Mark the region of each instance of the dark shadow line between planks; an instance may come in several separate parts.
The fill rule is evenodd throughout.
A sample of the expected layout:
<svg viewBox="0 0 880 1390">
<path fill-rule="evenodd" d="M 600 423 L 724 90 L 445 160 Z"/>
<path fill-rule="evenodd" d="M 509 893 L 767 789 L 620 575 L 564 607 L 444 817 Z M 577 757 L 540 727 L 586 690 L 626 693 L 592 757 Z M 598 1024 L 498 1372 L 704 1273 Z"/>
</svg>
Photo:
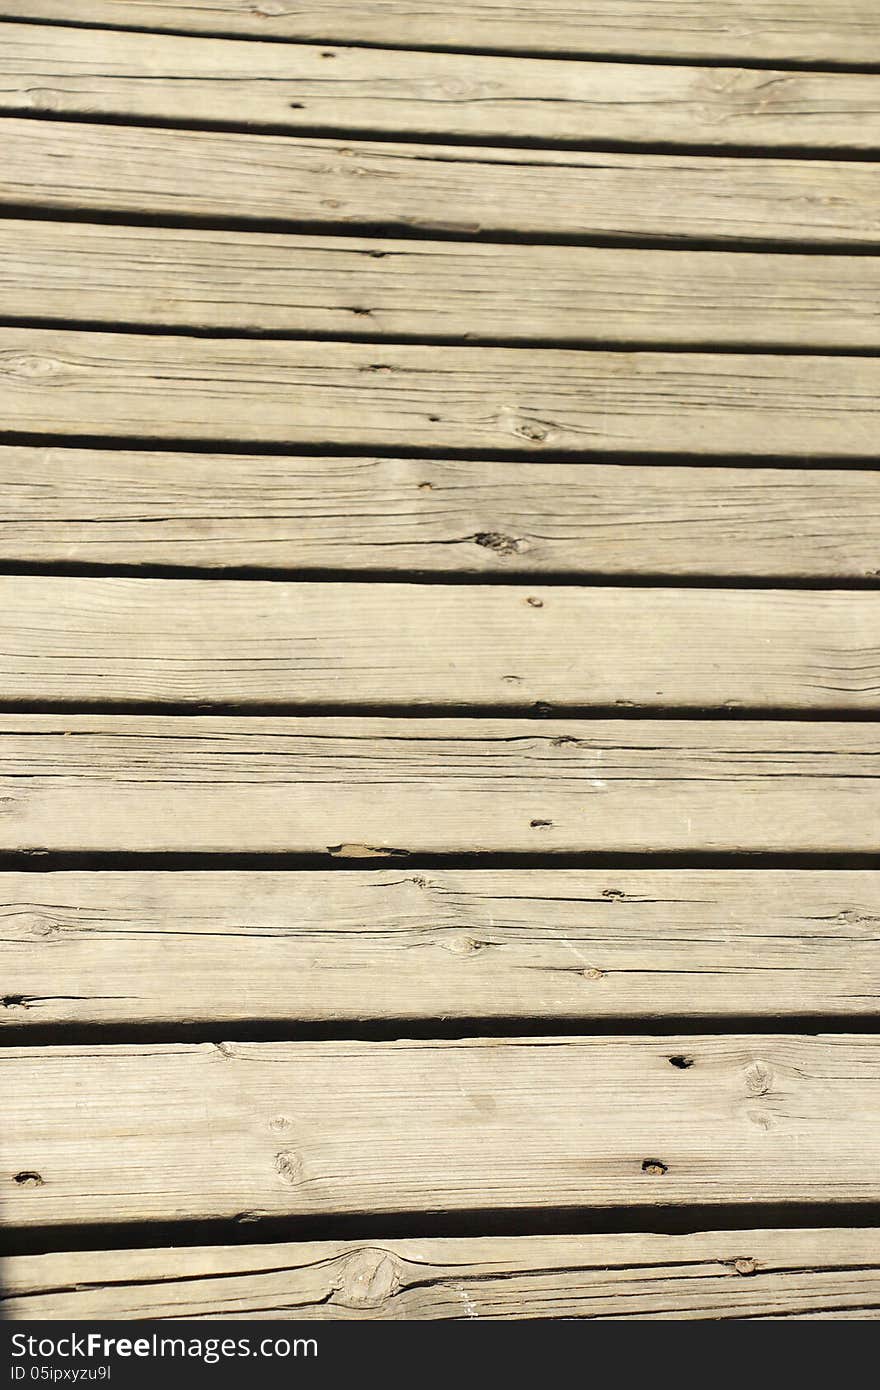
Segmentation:
<svg viewBox="0 0 880 1390">
<path fill-rule="evenodd" d="M 595 1037 L 618 1038 L 632 1036 L 662 1039 L 736 1034 L 820 1037 L 831 1034 L 880 1036 L 880 999 L 874 1015 L 851 1015 L 832 1012 L 820 1015 L 736 1015 L 723 1014 L 600 1017 L 581 1015 L 538 1019 L 524 1016 L 360 1019 L 337 1018 L 331 1022 L 272 1019 L 254 1021 L 180 1023 L 165 1021 L 133 1024 L 97 1023 L 71 1023 L 20 1025 L 4 1022 L 0 1028 L 0 1046 L 32 1047 L 65 1046 L 78 1048 L 153 1044 L 212 1045 L 220 1047 L 225 1043 L 344 1042 L 458 1041 L 485 1038 L 555 1038 L 576 1040 Z M 696 1063 L 673 1054 L 670 1065 L 687 1071 Z M 0 999 L 0 1010 L 16 1007 L 17 995 Z"/>
<path fill-rule="evenodd" d="M 475 134 L 427 131 L 411 125 L 390 130 L 346 124 L 287 125 L 276 122 L 243 121 L 98 112 L 42 111 L 8 100 L 0 112 L 0 120 L 10 118 L 52 123 L 166 131 L 198 132 L 280 138 L 293 140 L 362 141 L 378 144 L 433 146 L 445 148 L 566 151 L 584 153 L 639 154 L 649 156 L 678 156 L 738 160 L 798 160 L 819 163 L 875 163 L 880 157 L 880 144 L 866 147 L 816 145 L 808 143 L 778 144 L 738 142 L 714 144 L 703 141 L 666 141 L 611 138 L 577 138 L 526 136 L 503 136 L 488 132 Z"/>
<path fill-rule="evenodd" d="M 422 570 L 416 566 L 406 569 L 240 566 L 177 564 L 59 561 L 13 561 L 0 557 L 0 577 L 113 578 L 177 581 L 236 581 L 285 584 L 302 583 L 330 586 L 368 583 L 378 585 L 404 584 L 415 587 L 618 588 L 697 590 L 701 591 L 782 590 L 793 592 L 880 592 L 880 570 L 864 576 L 737 575 L 733 574 L 589 571 L 498 570 L 484 573 L 478 569 Z M 446 541 L 412 542 L 412 549 L 424 545 L 447 545 L 453 554 L 455 547 L 476 540 L 472 535 Z M 96 524 L 113 526 L 114 520 L 95 517 Z M 522 707 L 535 712 L 535 705 Z M 156 541 L 167 548 L 172 543 Z"/>
<path fill-rule="evenodd" d="M 857 723 L 874 724 L 880 721 L 880 701 L 876 706 L 856 709 L 834 705 L 810 707 L 726 704 L 722 706 L 666 706 L 632 702 L 583 704 L 537 701 L 525 704 L 502 703 L 418 702 L 291 701 L 219 700 L 195 696 L 188 700 L 115 700 L 97 695 L 92 700 L 80 697 L 68 700 L 0 699 L 0 715 L 48 715 L 82 717 L 125 715 L 184 719 L 197 715 L 243 719 L 268 717 L 310 719 L 399 719 L 411 724 L 423 720 L 529 720 L 535 723 L 537 736 L 543 720 L 592 722 L 598 720 L 742 723 Z"/>
<path fill-rule="evenodd" d="M 36 846 L 18 851 L 0 850 L 0 872 L 52 873 L 66 871 L 154 871 L 183 873 L 268 870 L 278 874 L 312 869 L 337 872 L 363 872 L 366 868 L 412 870 L 564 869 L 621 871 L 670 869 L 827 870 L 880 870 L 880 848 L 874 852 L 800 852 L 736 851 L 726 852 L 688 851 L 596 852 L 488 852 L 474 851 L 435 853 L 397 849 L 378 850 L 368 859 L 343 857 L 328 848 L 327 853 L 214 851 L 148 851 L 108 850 L 56 851 Z"/>
<path fill-rule="evenodd" d="M 390 40 L 381 43 L 349 38 L 308 37 L 302 38 L 242 32 L 219 27 L 208 30 L 201 28 L 167 27 L 82 20 L 74 18 L 58 19 L 7 14 L 0 5 L 0 20 L 49 28 L 55 27 L 235 41 L 344 49 L 348 48 L 532 59 L 551 61 L 574 61 L 653 66 L 690 66 L 763 70 L 866 74 L 880 73 L 880 62 L 857 64 L 834 60 L 762 59 L 751 56 L 741 59 L 694 55 L 678 56 L 655 55 L 638 52 L 629 53 L 560 49 L 555 50 L 487 45 L 479 47 L 424 43 L 396 43 Z"/>
<path fill-rule="evenodd" d="M 656 235 L 521 232 L 502 228 L 455 230 L 426 223 L 417 225 L 394 222 L 340 221 L 238 216 L 180 215 L 164 212 L 147 213 L 133 208 L 109 211 L 92 208 L 53 207 L 0 197 L 0 218 L 112 226 L 308 235 L 407 241 L 411 240 L 506 245 L 521 245 L 683 251 L 715 251 L 827 256 L 875 256 L 880 254 L 880 233 L 875 241 L 856 243 L 817 239 L 806 240 L 720 236 L 716 238 Z"/>
<path fill-rule="evenodd" d="M 95 1250 L 122 1250 L 209 1245 L 241 1245 L 324 1240 L 397 1240 L 406 1238 L 654 1233 L 683 1235 L 711 1231 L 742 1233 L 742 1254 L 748 1256 L 750 1233 L 757 1229 L 880 1227 L 880 1203 L 828 1203 L 666 1204 L 659 1200 L 649 1207 L 573 1207 L 451 1210 L 447 1212 L 408 1211 L 295 1217 L 262 1217 L 245 1211 L 232 1220 L 202 1219 L 132 1223 L 90 1223 L 0 1230 L 0 1252 L 7 1255 L 37 1254 Z"/>
<path fill-rule="evenodd" d="M 525 350 L 563 350 L 573 352 L 640 352 L 669 355 L 751 355 L 795 357 L 880 358 L 880 346 L 849 346 L 745 340 L 717 343 L 711 340 L 673 341 L 616 338 L 495 336 L 475 333 L 404 333 L 352 328 L 336 332 L 292 329 L 225 327 L 119 319 L 75 319 L 63 314 L 35 316 L 0 313 L 0 328 L 132 335 L 220 341 L 371 343 L 387 346 L 430 346 L 472 348 L 508 348 Z M 374 311 L 358 310 L 363 316 Z"/>
<path fill-rule="evenodd" d="M 269 443 L 242 438 L 166 437 L 0 430 L 0 445 L 72 449 L 124 449 L 129 451 L 175 453 L 181 451 L 214 455 L 237 454 L 307 458 L 362 458 L 366 455 L 386 459 L 414 459 L 427 463 L 444 461 L 526 463 L 595 463 L 613 466 L 652 464 L 681 467 L 796 468 L 826 469 L 830 467 L 844 471 L 880 471 L 880 454 L 814 456 L 767 454 L 688 454 L 675 451 L 627 451 L 527 449 L 517 450 L 498 448 L 446 446 L 431 447 L 391 445 L 386 441 L 372 442 L 365 440 L 350 444 L 289 440 Z"/>
</svg>

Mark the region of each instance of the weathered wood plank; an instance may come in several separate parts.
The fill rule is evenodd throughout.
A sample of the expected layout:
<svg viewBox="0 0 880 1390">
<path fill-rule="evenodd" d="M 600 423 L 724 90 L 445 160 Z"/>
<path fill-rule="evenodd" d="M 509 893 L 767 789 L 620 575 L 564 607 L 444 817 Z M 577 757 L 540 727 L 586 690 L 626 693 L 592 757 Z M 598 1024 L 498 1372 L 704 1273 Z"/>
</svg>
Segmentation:
<svg viewBox="0 0 880 1390">
<path fill-rule="evenodd" d="M 876 452 L 880 411 L 880 362 L 879 358 L 600 351 L 199 338 L 21 328 L 0 329 L 0 418 L 6 430 L 31 434 L 190 442 L 342 445 L 374 450 L 390 447 L 545 452 L 549 451 L 715 455 L 863 458 Z"/>
<path fill-rule="evenodd" d="M 275 456 L 0 446 L 0 559 L 19 562 L 278 568 L 297 570 L 466 572 L 500 574 L 532 573 L 829 579 L 880 575 L 880 472 L 839 469 L 687 467 L 440 460 Z"/>
<path fill-rule="evenodd" d="M 687 237 L 739 245 L 768 241 L 789 245 L 876 246 L 880 240 L 880 166 L 866 161 L 707 157 L 428 145 L 144 128 L 6 118 L 0 184 L 0 207 L 98 211 L 161 217 L 175 216 L 366 228 L 388 227 L 471 236 L 513 233 L 526 236 L 648 238 L 665 243 Z"/>
<path fill-rule="evenodd" d="M 0 1169 L 4 1177 L 3 1222 L 15 1226 L 268 1215 L 739 1203 L 876 1201 L 880 1142 L 880 1041 L 870 1036 L 715 1036 L 508 1039 L 442 1041 L 247 1043 L 5 1048 L 0 1056 L 4 1116 Z M 689 1068 L 670 1063 L 681 1053 L 693 1059 Z"/>
<path fill-rule="evenodd" d="M 836 348 L 880 348 L 880 258 L 854 256 L 496 244 L 130 227 L 11 219 L 0 221 L 0 288 L 5 316 L 98 323 L 372 337 L 616 343 Z"/>
<path fill-rule="evenodd" d="M 675 1235 L 650 1234 L 315 1242 L 223 1247 L 68 1252 L 8 1258 L 4 1263 L 5 1295 L 0 1295 L 3 1317 L 11 1319 L 295 1318 L 313 1320 L 504 1319 L 555 1318 L 725 1319 L 830 1316 L 845 1318 L 880 1314 L 880 1256 L 877 1229 L 839 1229 L 722 1231 Z"/>
<path fill-rule="evenodd" d="M 695 1017 L 876 1014 L 880 997 L 880 876 L 876 872 L 742 871 L 435 870 L 409 875 L 399 869 L 344 872 L 0 873 L 0 956 L 4 993 L 0 1027 L 25 1028 L 53 1025 L 286 1023 L 410 1019 Z"/>
<path fill-rule="evenodd" d="M 487 852 L 877 852 L 880 846 L 880 725 L 869 723 L 643 720 L 608 721 L 442 720 L 98 716 L 4 715 L 0 721 L 0 848 L 5 850 L 112 851 L 282 851 L 366 857 L 398 851 L 466 853 Z"/>
<path fill-rule="evenodd" d="M 685 57 L 740 61 L 776 59 L 802 62 L 867 64 L 880 62 L 880 39 L 874 0 L 851 0 L 831 6 L 811 0 L 749 0 L 746 13 L 738 0 L 594 0 L 588 5 L 536 0 L 521 5 L 505 0 L 484 0 L 478 7 L 469 0 L 435 0 L 415 7 L 400 0 L 324 0 L 320 7 L 284 4 L 271 0 L 113 0 L 3 0 L 0 11 L 3 17 L 138 26 L 161 30 L 335 43 L 391 44 L 406 47 L 474 48 L 651 57 Z"/>
<path fill-rule="evenodd" d="M 134 701 L 305 705 L 319 703 L 370 705 L 608 707 L 620 704 L 643 708 L 875 709 L 880 691 L 880 592 L 665 588 L 466 586 L 450 585 L 0 576 L 0 609 L 5 615 L 0 667 L 0 701 Z"/>
<path fill-rule="evenodd" d="M 0 23 L 0 113 L 18 115 L 30 113 L 259 126 L 473 138 L 581 143 L 616 141 L 632 143 L 871 150 L 880 147 L 880 82 L 875 75 L 562 61 L 373 49 L 267 44 L 125 32 Z"/>
</svg>

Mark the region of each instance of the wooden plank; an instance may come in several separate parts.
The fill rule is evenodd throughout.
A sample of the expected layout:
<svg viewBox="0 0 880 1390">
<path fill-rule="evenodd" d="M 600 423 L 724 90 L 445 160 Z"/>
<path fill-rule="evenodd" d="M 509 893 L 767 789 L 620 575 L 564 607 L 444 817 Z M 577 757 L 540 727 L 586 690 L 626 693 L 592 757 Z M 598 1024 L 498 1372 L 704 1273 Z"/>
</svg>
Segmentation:
<svg viewBox="0 0 880 1390">
<path fill-rule="evenodd" d="M 531 462 L 275 456 L 0 446 L 0 559 L 13 562 L 199 566 L 221 570 L 237 566 L 346 571 L 417 571 L 511 574 L 631 575 L 829 579 L 876 577 L 880 571 L 880 472 L 837 469 L 686 467 Z"/>
<path fill-rule="evenodd" d="M 6 614 L 0 664 L 0 701 L 134 701 L 304 705 L 315 704 L 520 707 L 541 703 L 559 708 L 630 706 L 644 708 L 875 709 L 880 688 L 880 596 L 877 592 L 611 587 L 450 586 L 446 585 L 0 576 L 0 609 Z"/>
<path fill-rule="evenodd" d="M 875 872 L 691 870 L 437 870 L 407 874 L 399 869 L 342 872 L 73 872 L 0 874 L 0 960 L 5 988 L 0 1027 L 289 1023 L 413 1019 L 596 1019 L 733 1016 L 876 1015 L 880 994 L 880 876 Z"/>
<path fill-rule="evenodd" d="M 851 348 L 880 348 L 880 257 L 524 245 L 210 231 L 9 219 L 0 222 L 0 282 L 5 316 L 100 323 L 399 339 L 416 338 L 713 346 Z"/>
<path fill-rule="evenodd" d="M 509 234 L 571 238 L 650 238 L 662 243 L 690 238 L 742 246 L 762 241 L 790 245 L 876 246 L 880 240 L 880 166 L 867 161 L 713 157 L 431 145 L 161 129 L 7 118 L 4 122 L 0 207 L 110 212 L 129 215 L 263 221 L 361 229 L 394 228 L 468 236 Z"/>
<path fill-rule="evenodd" d="M 877 852 L 880 847 L 880 725 L 869 723 L 643 720 L 485 720 L 94 716 L 66 715 L 3 715 L 0 724 L 0 850 L 297 852 L 361 858 L 398 853 L 561 852 Z"/>
<path fill-rule="evenodd" d="M 404 47 L 476 48 L 542 52 L 700 58 L 740 61 L 778 59 L 794 62 L 869 64 L 880 62 L 880 39 L 874 0 L 850 0 L 832 7 L 813 0 L 749 0 L 746 14 L 737 0 L 594 0 L 588 5 L 551 0 L 528 0 L 527 4 L 512 4 L 507 0 L 435 0 L 415 7 L 403 0 L 324 0 L 320 6 L 289 5 L 267 0 L 119 0 L 11 0 L 3 0 L 0 16 L 143 27 L 152 29 L 334 43 L 389 44 Z"/>
<path fill-rule="evenodd" d="M 871 150 L 880 147 L 880 83 L 875 75 L 564 61 L 371 49 L 281 45 L 112 31 L 0 23 L 0 112 L 16 115 L 42 113 L 209 124 L 222 123 L 296 130 L 311 129 L 548 142 L 598 142 Z"/>
<path fill-rule="evenodd" d="M 102 1251 L 76 1251 L 6 1258 L 0 1308 L 7 1319 L 295 1318 L 312 1320 L 507 1319 L 554 1318 L 727 1319 L 829 1316 L 850 1318 L 880 1313 L 880 1263 L 876 1228 L 699 1232 L 685 1235 L 652 1234 L 346 1241 Z"/>
<path fill-rule="evenodd" d="M 779 1035 L 469 1039 L 450 1041 L 243 1043 L 7 1048 L 0 1054 L 4 1116 L 0 1169 L 6 1176 L 3 1222 L 15 1226 L 344 1213 L 678 1205 L 699 1203 L 875 1202 L 880 1145 L 880 1040 L 869 1036 L 790 1036 Z M 694 1061 L 685 1069 L 669 1062 L 683 1053 Z"/>
<path fill-rule="evenodd" d="M 596 351 L 197 338 L 20 328 L 0 328 L 0 419 L 5 430 L 29 434 L 186 442 L 341 445 L 377 451 L 387 447 L 542 452 L 546 451 L 668 454 L 861 458 L 874 454 L 880 420 L 880 358 Z"/>
</svg>

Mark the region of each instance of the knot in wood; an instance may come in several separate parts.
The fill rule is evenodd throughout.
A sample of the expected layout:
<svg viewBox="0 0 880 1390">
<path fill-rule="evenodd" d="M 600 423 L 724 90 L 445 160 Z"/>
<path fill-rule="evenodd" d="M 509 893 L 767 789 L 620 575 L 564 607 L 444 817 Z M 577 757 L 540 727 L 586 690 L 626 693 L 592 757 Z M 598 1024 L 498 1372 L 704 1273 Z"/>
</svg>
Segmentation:
<svg viewBox="0 0 880 1390">
<path fill-rule="evenodd" d="M 746 1068 L 745 1075 L 746 1086 L 749 1093 L 754 1096 L 762 1096 L 769 1093 L 773 1085 L 774 1075 L 771 1067 L 763 1061 L 757 1060 Z"/>
<path fill-rule="evenodd" d="M 508 536 L 501 533 L 489 531 L 476 533 L 473 537 L 474 543 L 484 548 L 488 549 L 501 556 L 508 556 L 517 554 L 527 547 L 526 543 L 520 538 Z"/>
<path fill-rule="evenodd" d="M 57 373 L 61 368 L 62 364 L 55 358 L 32 355 L 16 355 L 6 358 L 6 370 L 10 375 L 27 380 L 34 379 L 42 379 Z"/>
<path fill-rule="evenodd" d="M 453 953 L 465 956 L 472 955 L 479 952 L 486 944 L 467 936 L 457 936 L 450 939 L 448 943 L 448 949 Z"/>
<path fill-rule="evenodd" d="M 44 1181 L 41 1175 L 35 1171 L 24 1171 L 17 1173 L 14 1177 L 14 1181 L 19 1187 L 32 1188 L 40 1187 L 44 1185 Z"/>
<path fill-rule="evenodd" d="M 56 90 L 45 88 L 29 88 L 25 94 L 29 108 L 34 111 L 54 112 L 62 109 L 63 103 L 62 94 Z"/>
<path fill-rule="evenodd" d="M 521 437 L 536 443 L 545 442 L 551 434 L 550 427 L 538 420 L 524 419 L 515 423 L 513 432 Z"/>
<path fill-rule="evenodd" d="M 399 1268 L 396 1261 L 389 1253 L 379 1249 L 367 1247 L 353 1251 L 342 1260 L 332 1292 L 334 1302 L 346 1308 L 377 1308 L 395 1295 L 400 1286 Z"/>
<path fill-rule="evenodd" d="M 282 1181 L 291 1186 L 296 1185 L 302 1178 L 302 1157 L 294 1151 L 288 1150 L 279 1152 L 275 1155 L 274 1168 Z"/>
</svg>

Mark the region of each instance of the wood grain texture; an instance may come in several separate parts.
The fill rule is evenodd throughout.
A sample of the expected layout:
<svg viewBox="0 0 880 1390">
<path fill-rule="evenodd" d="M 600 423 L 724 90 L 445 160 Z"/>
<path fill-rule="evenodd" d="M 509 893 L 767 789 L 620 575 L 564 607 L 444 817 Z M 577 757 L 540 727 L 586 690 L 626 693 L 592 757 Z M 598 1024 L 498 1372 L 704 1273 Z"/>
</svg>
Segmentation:
<svg viewBox="0 0 880 1390">
<path fill-rule="evenodd" d="M 0 291 L 6 317 L 108 324 L 379 338 L 423 338 L 658 345 L 841 348 L 880 348 L 880 257 L 524 245 L 191 230 L 7 219 L 0 222 Z"/>
<path fill-rule="evenodd" d="M 630 706 L 642 708 L 875 709 L 880 691 L 880 592 L 611 587 L 450 586 L 446 585 L 0 576 L 0 609 L 6 614 L 0 664 L 0 701 L 134 701 L 300 705 L 317 704 L 521 707 L 541 703 L 559 708 Z"/>
<path fill-rule="evenodd" d="M 880 1311 L 880 1254 L 877 1229 L 844 1229 L 720 1231 L 669 1236 L 660 1234 L 353 1241 L 77 1252 L 7 1258 L 4 1265 L 5 1296 L 0 1296 L 0 1310 L 7 1319 L 88 1319 L 265 1318 L 323 1320 L 527 1319 L 534 1318 L 744 1319 L 829 1316 L 840 1318 L 877 1316 Z"/>
<path fill-rule="evenodd" d="M 377 451 L 387 447 L 545 452 L 549 451 L 713 455 L 861 458 L 875 454 L 880 420 L 880 358 L 600 351 L 199 338 L 21 328 L 0 328 L 0 413 L 5 430 L 28 434 L 185 442 L 340 445 Z"/>
<path fill-rule="evenodd" d="M 880 1139 L 880 1042 L 872 1036 L 792 1036 L 778 1035 L 482 1039 L 447 1041 L 244 1043 L 5 1048 L 0 1056 L 4 1117 L 0 1154 L 4 1224 L 22 1226 L 266 1215 L 675 1205 L 699 1203 L 876 1202 Z M 694 1060 L 685 1070 L 669 1062 L 683 1052 Z"/>
<path fill-rule="evenodd" d="M 594 142 L 871 150 L 880 147 L 880 82 L 875 75 L 542 60 L 374 49 L 268 44 L 112 31 L 0 23 L 0 112 L 7 114 L 57 114 L 131 119 L 328 130 L 588 144 Z"/>
<path fill-rule="evenodd" d="M 239 566 L 314 570 L 510 574 L 631 575 L 834 579 L 876 577 L 880 572 L 880 472 L 844 469 L 782 469 L 570 464 L 542 462 L 274 456 L 25 447 L 0 447 L 0 559 L 17 562 L 195 566 L 222 569 Z"/>
<path fill-rule="evenodd" d="M 786 245 L 877 246 L 880 241 L 880 173 L 875 162 L 603 153 L 368 141 L 157 129 L 10 118 L 5 119 L 0 207 L 63 210 L 259 221 L 369 229 L 392 228 L 468 236 L 509 234 L 556 237 L 649 238 L 661 243 L 689 237 L 741 246 L 768 241 Z"/>
<path fill-rule="evenodd" d="M 769 59 L 863 65 L 880 61 L 880 37 L 874 0 L 850 0 L 830 6 L 809 0 L 705 0 L 593 0 L 589 5 L 536 0 L 518 4 L 505 0 L 454 0 L 412 5 L 401 0 L 325 0 L 317 6 L 271 0 L 85 0 L 5 0 L 0 7 L 2 17 L 137 26 L 160 30 L 335 43 L 392 44 L 405 47 L 476 48 L 572 53 L 765 61 Z"/>
<path fill-rule="evenodd" d="M 880 997 L 880 875 L 876 872 L 692 870 L 436 870 L 413 873 L 385 869 L 347 872 L 73 872 L 0 874 L 0 962 L 4 991 L 0 1025 L 20 1029 L 48 1026 L 339 1022 L 411 1019 L 586 1019 L 877 1014 Z"/>
<path fill-rule="evenodd" d="M 0 721 L 0 846 L 3 850 L 113 851 L 286 851 L 363 858 L 403 851 L 448 853 L 506 852 L 869 852 L 880 850 L 880 725 L 869 723 L 643 720 L 436 720 L 103 716 L 63 715 L 4 715 Z"/>
</svg>

